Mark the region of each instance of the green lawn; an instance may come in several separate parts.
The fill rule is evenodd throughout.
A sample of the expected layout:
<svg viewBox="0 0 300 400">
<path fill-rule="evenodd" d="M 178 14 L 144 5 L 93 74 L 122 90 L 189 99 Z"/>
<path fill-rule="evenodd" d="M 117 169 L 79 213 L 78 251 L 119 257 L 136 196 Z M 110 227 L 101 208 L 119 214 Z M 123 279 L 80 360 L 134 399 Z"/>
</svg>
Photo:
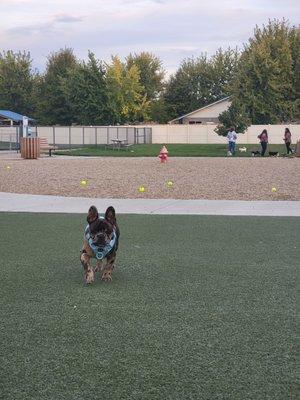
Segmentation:
<svg viewBox="0 0 300 400">
<path fill-rule="evenodd" d="M 300 218 L 282 218 L 199 216 L 120 216 L 121 239 L 114 279 L 110 285 L 97 280 L 91 287 L 84 287 L 79 255 L 85 222 L 85 215 L 31 214 L 0 213 L 1 235 L 0 247 L 1 253 L 0 341 L 1 345 L 0 376 L 0 398 L 7 400 L 45 400 L 132 399 L 171 400 L 180 399 L 277 400 L 296 399 L 296 276 L 299 263 L 299 240 Z"/>
<path fill-rule="evenodd" d="M 140 144 L 130 147 L 130 150 L 117 150 L 105 149 L 105 146 L 95 146 L 69 150 L 61 150 L 55 153 L 57 154 L 79 156 L 108 156 L 125 157 L 158 156 L 160 150 L 163 144 Z M 228 148 L 226 143 L 224 144 L 168 144 L 167 147 L 169 152 L 169 156 L 190 157 L 203 157 L 207 156 L 212 157 L 223 157 L 227 155 Z M 236 157 L 251 157 L 251 150 L 260 150 L 260 144 L 252 145 L 237 144 L 237 148 Z M 268 151 L 279 151 L 280 154 L 286 154 L 286 149 L 284 145 L 277 145 L 269 145 Z M 237 149 L 240 147 L 246 147 L 248 151 L 242 153 Z"/>
</svg>

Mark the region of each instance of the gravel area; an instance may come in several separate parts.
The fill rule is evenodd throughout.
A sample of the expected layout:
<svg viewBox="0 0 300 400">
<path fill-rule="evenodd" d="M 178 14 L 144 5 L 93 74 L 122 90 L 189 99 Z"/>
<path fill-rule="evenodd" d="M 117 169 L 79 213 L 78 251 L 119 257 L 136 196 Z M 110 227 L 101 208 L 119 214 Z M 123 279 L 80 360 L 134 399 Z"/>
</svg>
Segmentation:
<svg viewBox="0 0 300 400">
<path fill-rule="evenodd" d="M 151 198 L 198 199 L 257 200 L 300 200 L 300 158 L 184 158 L 178 157 L 170 158 L 168 164 L 160 164 L 156 158 L 114 158 L 106 157 L 100 158 L 50 157 L 44 157 L 37 160 L 22 160 L 19 155 L 1 154 L 0 159 L 0 191 L 3 192 L 104 198 Z M 167 187 L 167 180 L 173 181 L 173 187 Z M 145 188 L 144 193 L 140 193 L 139 188 L 142 184 Z M 81 186 L 81 180 L 87 180 L 87 186 Z M 275 187 L 276 191 L 271 190 Z"/>
</svg>

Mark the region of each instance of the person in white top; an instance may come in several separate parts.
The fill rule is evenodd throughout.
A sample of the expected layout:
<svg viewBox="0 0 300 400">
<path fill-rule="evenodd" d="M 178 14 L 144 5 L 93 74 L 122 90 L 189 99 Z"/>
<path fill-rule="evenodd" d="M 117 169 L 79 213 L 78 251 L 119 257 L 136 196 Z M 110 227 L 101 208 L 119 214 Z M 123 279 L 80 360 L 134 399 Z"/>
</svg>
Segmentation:
<svg viewBox="0 0 300 400">
<path fill-rule="evenodd" d="M 235 148 L 237 137 L 237 135 L 233 127 L 231 127 L 227 135 L 228 141 L 229 151 L 233 156 L 235 153 Z"/>
</svg>

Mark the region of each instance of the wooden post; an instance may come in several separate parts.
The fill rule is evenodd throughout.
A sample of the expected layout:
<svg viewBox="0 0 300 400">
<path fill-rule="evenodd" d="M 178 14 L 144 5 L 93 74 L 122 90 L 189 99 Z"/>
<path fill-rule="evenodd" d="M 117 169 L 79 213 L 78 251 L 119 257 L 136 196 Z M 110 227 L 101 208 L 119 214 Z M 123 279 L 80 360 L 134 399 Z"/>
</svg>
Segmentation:
<svg viewBox="0 0 300 400">
<path fill-rule="evenodd" d="M 300 140 L 298 140 L 296 144 L 295 153 L 296 157 L 300 157 Z"/>
</svg>

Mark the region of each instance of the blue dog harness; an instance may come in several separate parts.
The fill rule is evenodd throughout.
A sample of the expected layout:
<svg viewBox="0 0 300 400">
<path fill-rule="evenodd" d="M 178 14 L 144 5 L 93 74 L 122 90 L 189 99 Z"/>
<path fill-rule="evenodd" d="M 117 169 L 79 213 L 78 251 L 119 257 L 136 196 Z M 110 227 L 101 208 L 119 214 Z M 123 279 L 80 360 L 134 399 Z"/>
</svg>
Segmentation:
<svg viewBox="0 0 300 400">
<path fill-rule="evenodd" d="M 110 242 L 104 246 L 98 246 L 93 243 L 93 240 L 90 234 L 89 225 L 86 226 L 84 236 L 86 240 L 87 240 L 90 247 L 92 249 L 97 260 L 102 260 L 111 252 L 114 247 L 116 243 L 116 233 L 114 229 L 113 231 L 113 236 Z"/>
</svg>

